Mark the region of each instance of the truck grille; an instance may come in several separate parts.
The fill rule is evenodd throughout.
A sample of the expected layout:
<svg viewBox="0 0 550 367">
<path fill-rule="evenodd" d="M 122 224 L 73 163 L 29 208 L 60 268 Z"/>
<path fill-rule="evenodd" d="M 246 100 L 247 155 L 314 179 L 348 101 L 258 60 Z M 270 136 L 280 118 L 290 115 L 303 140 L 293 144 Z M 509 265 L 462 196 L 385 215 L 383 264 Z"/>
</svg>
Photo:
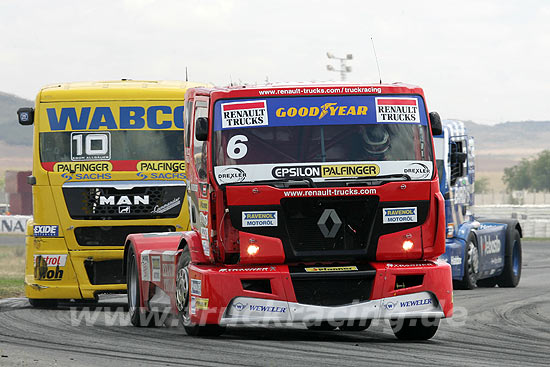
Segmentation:
<svg viewBox="0 0 550 367">
<path fill-rule="evenodd" d="M 175 226 L 103 226 L 105 227 L 96 226 L 94 227 L 77 227 L 74 231 L 77 242 L 79 246 L 124 246 L 126 238 L 129 234 L 138 233 L 165 232 L 175 232 Z"/>
<path fill-rule="evenodd" d="M 118 189 L 114 187 L 64 187 L 63 191 L 67 207 L 71 218 L 83 220 L 112 219 L 137 219 L 160 218 L 176 218 L 180 213 L 185 194 L 185 185 L 179 186 L 140 186 L 129 189 Z"/>
</svg>

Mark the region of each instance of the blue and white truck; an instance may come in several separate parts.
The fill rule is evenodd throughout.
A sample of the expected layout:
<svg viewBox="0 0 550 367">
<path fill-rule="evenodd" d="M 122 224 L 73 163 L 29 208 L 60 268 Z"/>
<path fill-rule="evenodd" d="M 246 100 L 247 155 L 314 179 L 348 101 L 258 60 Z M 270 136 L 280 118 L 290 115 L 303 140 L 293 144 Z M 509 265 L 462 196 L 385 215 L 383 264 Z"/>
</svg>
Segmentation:
<svg viewBox="0 0 550 367">
<path fill-rule="evenodd" d="M 445 199 L 446 229 L 446 251 L 440 258 L 451 264 L 454 289 L 472 289 L 478 286 L 487 287 L 517 287 L 521 276 L 522 262 L 522 228 L 516 219 L 497 219 L 476 217 L 472 212 L 474 201 L 475 159 L 474 138 L 468 135 L 463 122 L 451 120 L 443 120 L 443 134 L 434 136 L 434 142 L 440 182 L 440 189 Z"/>
</svg>

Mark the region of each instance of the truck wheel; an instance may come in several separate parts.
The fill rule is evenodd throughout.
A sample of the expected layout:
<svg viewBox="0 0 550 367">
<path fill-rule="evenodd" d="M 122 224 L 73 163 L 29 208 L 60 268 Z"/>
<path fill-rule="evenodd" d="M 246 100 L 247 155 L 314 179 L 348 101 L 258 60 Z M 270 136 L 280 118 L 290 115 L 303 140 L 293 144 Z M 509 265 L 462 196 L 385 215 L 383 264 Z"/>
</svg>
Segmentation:
<svg viewBox="0 0 550 367">
<path fill-rule="evenodd" d="M 129 253 L 129 257 L 127 263 L 127 280 L 126 278 L 127 286 L 128 306 L 129 308 L 130 320 L 133 326 L 140 327 L 149 327 L 156 326 L 155 323 L 156 315 L 149 311 L 144 310 L 140 307 L 141 301 L 141 290 L 137 264 L 137 260 L 135 252 L 133 248 L 130 248 Z"/>
<path fill-rule="evenodd" d="M 470 233 L 467 240 L 466 244 L 465 253 L 465 258 L 463 263 L 464 269 L 464 274 L 462 280 L 457 280 L 453 281 L 454 287 L 456 289 L 472 289 L 476 288 L 477 284 L 477 279 L 479 275 L 479 253 L 478 248 L 477 241 L 474 234 Z"/>
<path fill-rule="evenodd" d="M 404 319 L 390 320 L 390 324 L 395 336 L 400 340 L 428 340 L 434 336 L 438 329 L 440 319 L 436 318 L 431 318 L 423 319 L 413 318 L 411 319 Z"/>
<path fill-rule="evenodd" d="M 191 322 L 190 313 L 190 290 L 189 267 L 191 260 L 191 258 L 188 247 L 186 246 L 180 256 L 177 267 L 176 284 L 176 304 L 178 311 L 179 318 L 182 323 L 187 334 L 191 336 L 219 336 L 225 331 L 225 327 L 222 327 L 216 324 L 197 325 Z"/>
<path fill-rule="evenodd" d="M 512 235 L 508 238 L 506 244 L 506 253 L 503 272 L 497 279 L 498 287 L 516 287 L 520 280 L 522 268 L 522 247 L 520 234 L 517 229 L 514 229 Z"/>
<path fill-rule="evenodd" d="M 366 330 L 370 325 L 372 320 L 368 319 L 370 320 L 361 320 L 345 321 L 343 325 L 339 326 L 340 331 L 354 331 L 352 332 L 362 331 Z"/>
<path fill-rule="evenodd" d="M 492 277 L 490 278 L 482 279 L 477 281 L 477 286 L 480 287 L 486 287 L 490 288 L 495 286 L 497 283 L 497 279 L 496 277 Z"/>
<path fill-rule="evenodd" d="M 46 309 L 53 309 L 57 308 L 58 303 L 58 299 L 34 299 L 30 298 L 28 299 L 30 304 L 33 308 Z"/>
</svg>

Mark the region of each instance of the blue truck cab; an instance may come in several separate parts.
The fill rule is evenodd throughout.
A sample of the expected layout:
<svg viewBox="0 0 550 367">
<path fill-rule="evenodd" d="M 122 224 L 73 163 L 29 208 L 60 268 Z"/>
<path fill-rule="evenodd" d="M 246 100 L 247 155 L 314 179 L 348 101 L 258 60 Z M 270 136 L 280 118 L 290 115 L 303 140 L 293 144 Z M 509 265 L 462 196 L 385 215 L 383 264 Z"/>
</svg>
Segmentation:
<svg viewBox="0 0 550 367">
<path fill-rule="evenodd" d="M 443 120 L 443 134 L 434 136 L 434 141 L 441 192 L 445 198 L 446 232 L 446 251 L 440 258 L 448 262 L 452 268 L 453 284 L 455 289 L 472 289 L 478 286 L 489 287 L 497 285 L 501 287 L 517 287 L 521 276 L 522 260 L 522 249 L 521 244 L 522 230 L 518 220 L 512 219 L 478 218 L 471 212 L 474 204 L 475 160 L 474 138 L 468 135 L 463 121 Z"/>
</svg>

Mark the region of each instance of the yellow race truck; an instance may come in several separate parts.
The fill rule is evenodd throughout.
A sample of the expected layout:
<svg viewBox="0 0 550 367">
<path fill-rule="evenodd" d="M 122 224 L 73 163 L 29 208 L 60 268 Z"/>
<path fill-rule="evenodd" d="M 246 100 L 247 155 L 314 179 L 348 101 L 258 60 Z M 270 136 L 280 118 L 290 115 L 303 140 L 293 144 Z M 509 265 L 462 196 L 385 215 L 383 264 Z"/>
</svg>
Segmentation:
<svg viewBox="0 0 550 367">
<path fill-rule="evenodd" d="M 25 293 L 33 307 L 54 307 L 59 300 L 96 300 L 99 293 L 124 293 L 126 289 L 125 279 L 122 274 L 123 249 L 127 235 L 134 233 L 188 231 L 189 221 L 187 207 L 183 142 L 184 114 L 190 112 L 183 99 L 186 89 L 200 84 L 187 82 L 143 81 L 121 80 L 117 81 L 57 84 L 43 88 L 37 95 L 35 108 L 22 108 L 18 110 L 19 124 L 34 125 L 33 154 L 33 170 L 27 181 L 32 185 L 34 216 L 27 226 L 26 253 Z"/>
</svg>

